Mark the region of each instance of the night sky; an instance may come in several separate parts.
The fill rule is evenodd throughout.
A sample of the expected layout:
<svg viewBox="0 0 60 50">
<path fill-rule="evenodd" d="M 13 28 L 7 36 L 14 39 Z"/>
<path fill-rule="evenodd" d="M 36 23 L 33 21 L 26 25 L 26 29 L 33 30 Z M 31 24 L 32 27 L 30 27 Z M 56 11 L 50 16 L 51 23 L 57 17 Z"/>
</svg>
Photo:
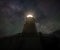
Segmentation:
<svg viewBox="0 0 60 50">
<path fill-rule="evenodd" d="M 0 0 L 0 36 L 4 36 L 8 35 L 6 36 L 10 35 L 14 35 L 18 33 L 21 33 L 23 29 L 24 21 L 25 16 L 26 18 L 25 14 L 29 14 L 27 13 L 29 12 L 33 13 L 36 18 L 36 24 L 37 30 L 38 32 L 42 32 L 48 34 L 56 30 L 60 29 L 60 2 L 56 0 L 49 0 L 51 1 L 43 0 Z"/>
</svg>

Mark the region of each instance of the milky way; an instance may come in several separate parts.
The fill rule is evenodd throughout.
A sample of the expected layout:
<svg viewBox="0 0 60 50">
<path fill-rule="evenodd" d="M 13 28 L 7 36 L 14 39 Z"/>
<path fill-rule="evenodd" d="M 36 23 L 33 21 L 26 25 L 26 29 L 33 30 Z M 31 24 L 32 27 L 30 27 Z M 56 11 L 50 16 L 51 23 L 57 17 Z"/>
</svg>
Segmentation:
<svg viewBox="0 0 60 50">
<path fill-rule="evenodd" d="M 24 16 L 25 18 L 24 14 L 28 12 L 26 11 L 30 11 L 31 10 L 36 13 L 36 22 L 37 20 L 36 24 L 38 32 L 40 32 L 40 31 L 44 33 L 48 33 L 47 34 L 52 32 L 58 29 L 60 29 L 59 26 L 60 28 L 60 5 L 59 1 L 55 0 L 57 1 L 54 0 L 50 1 L 44 1 L 46 0 L 41 1 L 37 0 L 7 0 L 9 1 L 5 0 L 0 0 L 0 33 L 1 31 L 0 35 L 2 36 L 9 35 L 13 35 L 17 33 L 21 33 L 23 29 L 24 21 Z"/>
</svg>

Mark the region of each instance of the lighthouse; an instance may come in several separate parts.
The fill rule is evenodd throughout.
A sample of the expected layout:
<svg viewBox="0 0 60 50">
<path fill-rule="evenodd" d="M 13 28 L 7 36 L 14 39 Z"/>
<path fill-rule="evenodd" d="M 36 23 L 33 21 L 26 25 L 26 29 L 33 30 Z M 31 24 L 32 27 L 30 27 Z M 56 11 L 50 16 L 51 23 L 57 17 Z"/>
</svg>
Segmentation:
<svg viewBox="0 0 60 50">
<path fill-rule="evenodd" d="M 26 36 L 31 37 L 37 36 L 37 32 L 35 24 L 35 17 L 32 15 L 30 14 L 26 16 L 24 25 L 23 30 L 23 32 L 22 32 L 24 36 L 28 37 Z"/>
<path fill-rule="evenodd" d="M 25 21 L 22 34 L 23 34 L 24 43 L 23 48 L 29 48 L 32 49 L 30 48 L 36 49 L 40 49 L 41 45 L 40 47 L 40 39 L 37 35 L 37 32 L 35 24 L 35 17 L 33 15 L 29 14 L 28 16 L 27 14 L 27 18 L 26 16 Z"/>
</svg>

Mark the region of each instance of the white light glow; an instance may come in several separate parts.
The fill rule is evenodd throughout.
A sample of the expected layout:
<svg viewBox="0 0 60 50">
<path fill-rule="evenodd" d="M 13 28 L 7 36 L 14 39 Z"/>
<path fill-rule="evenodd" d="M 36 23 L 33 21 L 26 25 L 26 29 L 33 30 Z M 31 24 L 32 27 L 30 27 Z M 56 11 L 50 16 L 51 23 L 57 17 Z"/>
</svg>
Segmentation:
<svg viewBox="0 0 60 50">
<path fill-rule="evenodd" d="M 32 15 L 27 15 L 27 18 L 32 17 L 34 16 Z"/>
</svg>

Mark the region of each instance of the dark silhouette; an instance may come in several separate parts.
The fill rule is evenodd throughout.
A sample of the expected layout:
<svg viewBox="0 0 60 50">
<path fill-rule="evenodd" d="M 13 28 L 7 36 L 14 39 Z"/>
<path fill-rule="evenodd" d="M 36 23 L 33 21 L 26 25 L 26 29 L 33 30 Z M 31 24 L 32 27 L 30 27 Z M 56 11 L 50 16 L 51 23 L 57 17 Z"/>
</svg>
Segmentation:
<svg viewBox="0 0 60 50">
<path fill-rule="evenodd" d="M 43 49 L 44 50 L 46 49 L 47 50 L 50 49 L 48 50 L 55 49 L 60 49 L 60 30 L 57 30 L 52 33 L 46 36 L 46 34 L 42 34 L 41 36 L 41 40 L 42 42 L 41 41 Z M 58 35 L 58 36 L 57 37 L 57 35 Z"/>
<path fill-rule="evenodd" d="M 34 49 L 38 50 L 38 48 L 43 50 L 47 50 L 50 49 L 48 50 L 53 49 L 60 49 L 60 37 L 57 36 L 58 34 L 60 36 L 60 30 L 56 31 L 54 31 L 54 32 L 48 35 L 47 34 L 43 34 L 40 32 L 38 37 L 28 37 L 24 36 L 20 33 L 17 34 L 13 36 L 0 38 L 0 49 L 3 48 L 10 50 L 10 49 L 17 50 L 30 49 Z"/>
</svg>

